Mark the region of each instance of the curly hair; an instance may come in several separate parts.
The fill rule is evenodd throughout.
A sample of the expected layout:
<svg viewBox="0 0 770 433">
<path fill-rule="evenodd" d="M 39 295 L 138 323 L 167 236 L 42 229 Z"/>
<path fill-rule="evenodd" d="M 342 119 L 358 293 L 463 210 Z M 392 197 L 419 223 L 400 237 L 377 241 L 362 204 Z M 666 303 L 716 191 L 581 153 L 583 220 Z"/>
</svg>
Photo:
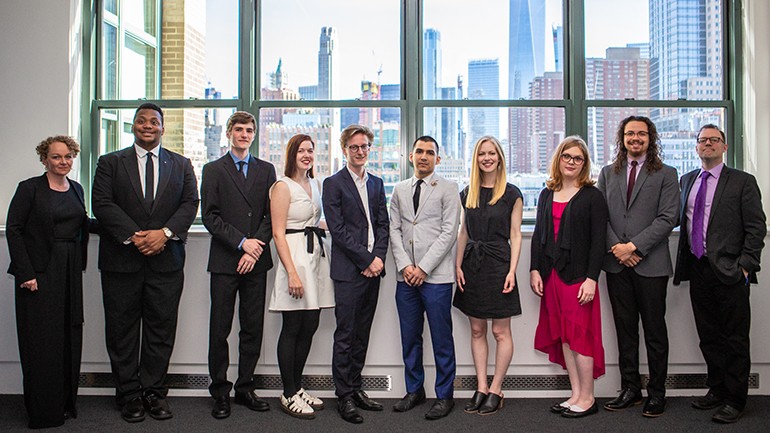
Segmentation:
<svg viewBox="0 0 770 433">
<path fill-rule="evenodd" d="M 47 158 L 50 146 L 55 142 L 60 142 L 66 145 L 74 157 L 80 152 L 80 146 L 71 136 L 58 135 L 49 137 L 40 142 L 36 147 L 36 151 L 42 163 Z"/>
<path fill-rule="evenodd" d="M 649 144 L 646 155 L 645 164 L 646 170 L 650 173 L 660 170 L 663 166 L 662 157 L 662 148 L 660 144 L 660 139 L 655 125 L 648 117 L 642 116 L 629 116 L 621 121 L 617 130 L 615 143 L 616 145 L 616 152 L 613 164 L 613 171 L 618 174 L 622 168 L 622 164 L 626 161 L 628 152 L 625 147 L 624 140 L 625 127 L 629 122 L 634 121 L 642 122 L 646 124 L 648 129 Z"/>
</svg>

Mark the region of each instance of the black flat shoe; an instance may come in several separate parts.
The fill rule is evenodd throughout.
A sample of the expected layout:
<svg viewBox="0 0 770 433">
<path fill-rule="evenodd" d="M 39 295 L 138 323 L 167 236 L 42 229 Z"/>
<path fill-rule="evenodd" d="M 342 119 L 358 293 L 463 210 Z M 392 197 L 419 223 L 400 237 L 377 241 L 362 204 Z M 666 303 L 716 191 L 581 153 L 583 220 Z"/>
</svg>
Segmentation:
<svg viewBox="0 0 770 433">
<path fill-rule="evenodd" d="M 569 409 L 569 405 L 567 405 L 566 401 L 564 402 L 556 403 L 549 408 L 550 412 L 556 414 L 561 414 L 568 410 Z"/>
<path fill-rule="evenodd" d="M 464 408 L 464 413 L 477 413 L 481 405 L 487 396 L 488 395 L 479 391 L 475 391 L 472 397 L 466 404 Z"/>
<path fill-rule="evenodd" d="M 583 411 L 575 411 L 571 408 L 578 406 L 572 406 L 561 414 L 562 417 L 569 418 L 580 418 L 584 417 L 598 413 L 598 405 L 595 400 L 593 404 L 590 408 Z"/>
<path fill-rule="evenodd" d="M 271 408 L 268 403 L 257 395 L 255 391 L 251 391 L 246 393 L 242 393 L 236 392 L 235 394 L 234 403 L 245 406 L 251 410 L 256 411 L 267 411 Z"/>
<path fill-rule="evenodd" d="M 502 393 L 499 395 L 490 392 L 486 397 L 478 409 L 478 415 L 490 415 L 495 413 L 503 407 L 504 399 Z"/>
</svg>

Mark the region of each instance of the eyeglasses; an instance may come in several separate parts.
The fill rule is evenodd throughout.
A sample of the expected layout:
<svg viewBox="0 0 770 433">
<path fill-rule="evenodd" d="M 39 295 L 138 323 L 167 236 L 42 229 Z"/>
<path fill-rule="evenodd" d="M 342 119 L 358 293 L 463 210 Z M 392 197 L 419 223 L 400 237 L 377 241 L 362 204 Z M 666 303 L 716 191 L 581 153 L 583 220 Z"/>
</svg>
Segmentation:
<svg viewBox="0 0 770 433">
<path fill-rule="evenodd" d="M 650 134 L 646 131 L 637 131 L 639 132 L 632 131 L 628 131 L 623 134 L 627 138 L 634 138 L 632 137 L 637 136 L 640 138 L 647 138 Z"/>
<path fill-rule="evenodd" d="M 696 138 L 698 139 L 696 140 L 698 144 L 706 144 L 704 143 L 709 142 L 712 144 L 717 144 L 723 141 L 721 137 L 704 137 L 700 138 Z"/>
<path fill-rule="evenodd" d="M 574 156 L 564 153 L 560 155 L 560 157 L 563 162 L 568 163 L 573 163 L 576 165 L 581 165 L 585 162 L 585 158 L 582 158 L 584 157 L 578 155 Z"/>
<path fill-rule="evenodd" d="M 356 153 L 360 150 L 366 152 L 368 152 L 372 146 L 371 143 L 367 143 L 369 144 L 359 145 L 347 145 L 346 148 L 350 151 L 354 153 Z"/>
</svg>

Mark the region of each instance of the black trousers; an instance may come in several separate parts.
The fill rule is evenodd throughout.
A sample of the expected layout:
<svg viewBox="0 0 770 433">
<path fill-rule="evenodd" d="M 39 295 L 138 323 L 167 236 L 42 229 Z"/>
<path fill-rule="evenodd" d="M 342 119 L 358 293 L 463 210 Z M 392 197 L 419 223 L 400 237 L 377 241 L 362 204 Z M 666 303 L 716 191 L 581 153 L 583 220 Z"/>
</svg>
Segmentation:
<svg viewBox="0 0 770 433">
<path fill-rule="evenodd" d="M 369 278 L 360 276 L 353 281 L 334 281 L 335 291 L 335 314 L 337 326 L 334 335 L 332 366 L 332 371 L 336 389 L 336 395 L 340 398 L 346 398 L 361 389 L 362 380 L 361 373 L 365 362 L 371 328 L 378 298 L 380 282 L 380 278 Z"/>
<path fill-rule="evenodd" d="M 693 258 L 690 276 L 690 294 L 696 326 L 700 341 L 700 348 L 706 362 L 708 372 L 707 385 L 714 394 L 723 398 L 725 402 L 741 410 L 745 407 L 748 391 L 748 379 L 751 365 L 749 332 L 751 319 L 750 296 L 750 284 L 744 281 L 729 285 L 722 284 L 705 257 L 699 260 Z"/>
<path fill-rule="evenodd" d="M 639 392 L 642 386 L 639 370 L 639 320 L 641 317 L 649 369 L 648 396 L 665 397 L 665 382 L 667 375 L 669 345 L 665 318 L 668 277 L 646 277 L 638 275 L 632 268 L 626 268 L 618 273 L 606 273 L 609 297 L 611 302 L 619 350 L 619 365 L 621 376 L 621 386 Z"/>
<path fill-rule="evenodd" d="M 156 272 L 147 266 L 135 273 L 110 272 L 102 271 L 101 276 L 105 313 L 106 335 L 106 343 L 116 387 L 116 400 L 120 406 L 145 392 L 151 391 L 163 396 L 167 395 L 167 388 L 164 383 L 175 341 L 179 303 L 184 283 L 184 275 L 182 270 L 162 273 Z"/>
<path fill-rule="evenodd" d="M 239 342 L 238 377 L 234 386 L 237 393 L 246 393 L 252 391 L 255 387 L 253 380 L 254 371 L 260 355 L 263 332 L 266 284 L 266 272 L 252 272 L 244 275 L 211 273 L 211 302 L 208 363 L 212 382 L 209 387 L 210 394 L 215 398 L 228 395 L 234 384 L 228 380 L 227 373 L 229 366 L 229 349 L 228 340 L 232 327 L 236 296 L 239 296 L 239 319 L 240 323 Z"/>
</svg>

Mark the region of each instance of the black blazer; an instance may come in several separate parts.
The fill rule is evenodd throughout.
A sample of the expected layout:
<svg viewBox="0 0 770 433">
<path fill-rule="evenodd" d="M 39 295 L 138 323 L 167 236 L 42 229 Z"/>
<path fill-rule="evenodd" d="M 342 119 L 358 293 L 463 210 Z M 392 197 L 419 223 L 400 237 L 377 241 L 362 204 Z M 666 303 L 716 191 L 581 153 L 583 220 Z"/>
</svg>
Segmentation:
<svg viewBox="0 0 770 433">
<path fill-rule="evenodd" d="M 20 182 L 10 204 L 7 219 L 6 234 L 11 260 L 8 272 L 16 277 L 18 281 L 25 282 L 36 278 L 36 273 L 41 273 L 45 271 L 50 261 L 50 254 L 54 240 L 54 225 L 51 205 L 52 201 L 52 192 L 49 187 L 47 176 L 43 174 Z M 86 257 L 89 235 L 89 229 L 96 230 L 96 223 L 89 219 L 85 208 L 83 188 L 78 182 L 68 179 L 71 187 L 76 193 L 83 207 L 83 219 L 80 238 L 82 250 L 82 270 L 86 268 Z"/>
<path fill-rule="evenodd" d="M 229 152 L 220 158 L 204 165 L 201 184 L 202 220 L 205 227 L 212 235 L 208 264 L 208 272 L 231 274 L 237 274 L 237 265 L 244 252 L 238 248 L 243 238 L 255 238 L 265 242 L 264 251 L 251 272 L 265 272 L 273 267 L 269 243 L 272 238 L 269 191 L 276 178 L 274 166 L 270 163 L 251 156 L 248 162 L 248 179 L 239 173 Z"/>
<path fill-rule="evenodd" d="M 766 221 L 761 202 L 761 194 L 754 176 L 740 170 L 723 166 L 714 195 L 707 228 L 706 253 L 709 263 L 722 283 L 728 285 L 737 283 L 744 279 L 741 266 L 749 272 L 751 283 L 757 283 L 756 272 L 760 270 L 760 258 L 766 232 Z M 673 284 L 689 280 L 690 261 L 694 259 L 690 249 L 687 227 L 690 222 L 687 218 L 687 201 L 693 185 L 701 170 L 697 169 L 688 173 L 681 178 L 681 227 Z"/>
<path fill-rule="evenodd" d="M 335 174 L 325 179 L 323 187 L 323 209 L 332 241 L 332 250 L 330 268 L 331 279 L 342 281 L 352 281 L 378 257 L 385 263 L 389 239 L 389 219 L 386 205 L 384 185 L 382 179 L 369 173 L 367 184 L 368 204 L 374 235 L 374 246 L 372 252 L 367 251 L 368 227 L 365 211 L 358 190 L 348 169 L 344 168 Z M 384 269 L 380 276 L 385 276 Z"/>
<path fill-rule="evenodd" d="M 595 187 L 586 185 L 571 199 L 565 210 L 560 222 L 558 241 L 554 244 L 554 235 L 552 213 L 553 191 L 547 188 L 542 190 L 538 200 L 537 217 L 531 245 L 531 263 L 530 270 L 538 270 L 544 279 L 554 269 L 565 283 L 574 284 L 588 278 L 598 281 L 606 248 L 606 238 L 608 218 L 608 209 L 602 193 Z"/>
<path fill-rule="evenodd" d="M 99 270 L 114 272 L 136 272 L 146 265 L 157 272 L 169 272 L 183 269 L 185 258 L 184 244 L 190 227 L 196 216 L 199 200 L 196 180 L 190 159 L 162 148 L 159 157 L 159 175 L 157 190 L 152 208 L 148 209 L 145 205 L 135 148 L 133 146 L 101 156 L 97 164 L 92 191 L 92 205 L 94 214 L 100 222 Z M 143 256 L 133 244 L 124 244 L 136 231 L 159 229 L 168 227 L 178 239 L 170 239 L 161 253 L 153 256 Z"/>
</svg>

